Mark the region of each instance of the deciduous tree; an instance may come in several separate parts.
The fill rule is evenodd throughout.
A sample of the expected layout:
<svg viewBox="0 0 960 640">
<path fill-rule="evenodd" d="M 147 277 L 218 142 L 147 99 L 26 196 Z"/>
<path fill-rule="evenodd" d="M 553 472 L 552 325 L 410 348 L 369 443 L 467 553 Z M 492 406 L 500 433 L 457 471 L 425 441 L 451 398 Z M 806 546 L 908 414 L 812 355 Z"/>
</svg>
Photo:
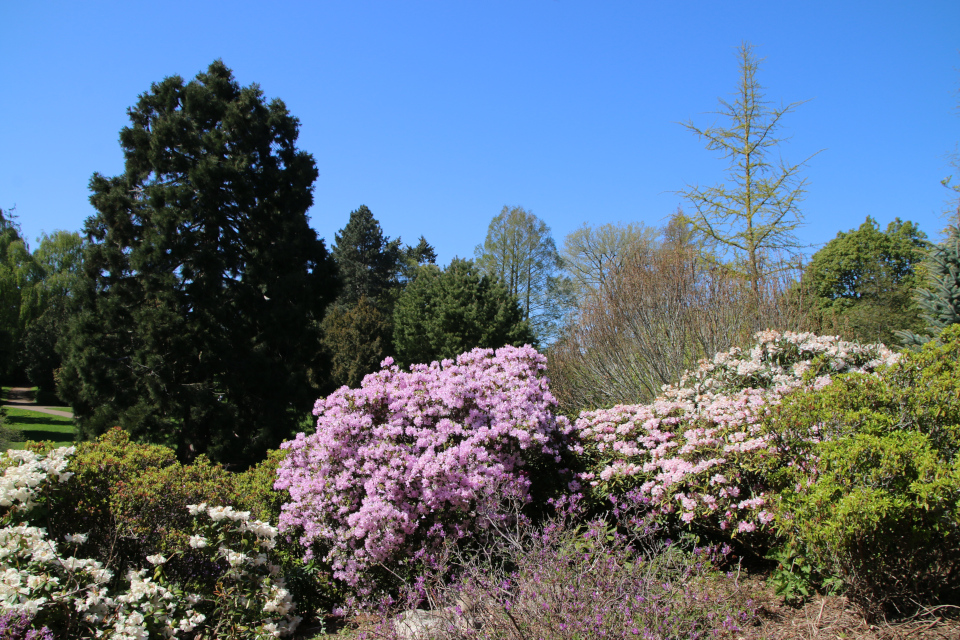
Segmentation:
<svg viewBox="0 0 960 640">
<path fill-rule="evenodd" d="M 559 273 L 562 263 L 549 229 L 545 222 L 521 207 L 504 207 L 490 223 L 485 241 L 475 249 L 477 264 L 486 274 L 500 279 L 506 287 L 508 292 L 519 300 L 523 314 L 523 319 L 528 321 L 534 333 L 541 342 L 549 342 L 556 334 L 564 309 L 564 287 Z"/>
<path fill-rule="evenodd" d="M 41 271 L 40 279 L 29 291 L 24 301 L 29 320 L 25 327 L 19 346 L 21 366 L 29 382 L 45 391 L 51 392 L 55 390 L 55 375 L 63 361 L 56 347 L 66 329 L 78 280 L 82 271 L 83 241 L 79 233 L 62 231 L 41 235 L 39 245 L 32 255 L 35 262 Z"/>
<path fill-rule="evenodd" d="M 0 377 L 6 384 L 22 382 L 23 372 L 18 366 L 19 360 L 18 355 L 19 347 L 29 315 L 24 304 L 25 299 L 29 300 L 30 290 L 41 277 L 41 271 L 30 252 L 27 243 L 21 238 L 19 226 L 11 212 L 0 209 Z"/>
<path fill-rule="evenodd" d="M 702 259 L 696 246 L 673 236 L 654 250 L 636 254 L 620 271 L 614 272 L 598 295 L 587 299 L 560 339 L 549 348 L 548 355 L 552 388 L 564 411 L 572 415 L 584 410 L 621 404 L 653 401 L 663 385 L 675 383 L 683 371 L 694 367 L 698 360 L 741 343 L 755 332 L 756 300 L 746 282 L 730 270 Z M 773 328 L 783 323 L 776 296 L 764 290 L 762 314 Z"/>
<path fill-rule="evenodd" d="M 760 297 L 764 278 L 772 268 L 771 261 L 778 253 L 799 248 L 799 243 L 793 232 L 801 225 L 802 215 L 799 204 L 805 194 L 806 180 L 800 177 L 800 171 L 809 159 L 797 164 L 785 163 L 776 151 L 784 139 L 778 135 L 783 117 L 793 111 L 800 103 L 776 107 L 764 99 L 763 89 L 757 78 L 760 61 L 754 55 L 751 45 L 743 42 L 737 52 L 740 70 L 738 85 L 732 102 L 720 99 L 719 115 L 728 121 L 725 125 L 701 128 L 689 122 L 683 125 L 705 142 L 708 150 L 718 152 L 730 162 L 727 172 L 729 183 L 708 187 L 691 185 L 679 192 L 692 204 L 694 213 L 690 217 L 697 232 L 723 252 L 731 253 L 743 270 L 756 297 Z"/>
<path fill-rule="evenodd" d="M 895 343 L 895 330 L 916 330 L 921 326 L 918 309 L 912 302 L 912 291 L 922 281 L 916 269 L 925 255 L 926 235 L 912 223 L 896 219 L 882 232 L 874 219 L 868 217 L 858 229 L 840 233 L 813 256 L 803 275 L 802 288 L 813 304 L 813 313 L 841 333 L 846 339 L 867 342 Z"/>
<path fill-rule="evenodd" d="M 597 295 L 606 283 L 624 269 L 637 253 L 649 251 L 658 244 L 659 229 L 647 226 L 643 223 L 625 223 L 620 222 L 592 227 L 586 224 L 566 236 L 561 253 L 564 269 L 569 276 L 578 296 Z"/>
</svg>

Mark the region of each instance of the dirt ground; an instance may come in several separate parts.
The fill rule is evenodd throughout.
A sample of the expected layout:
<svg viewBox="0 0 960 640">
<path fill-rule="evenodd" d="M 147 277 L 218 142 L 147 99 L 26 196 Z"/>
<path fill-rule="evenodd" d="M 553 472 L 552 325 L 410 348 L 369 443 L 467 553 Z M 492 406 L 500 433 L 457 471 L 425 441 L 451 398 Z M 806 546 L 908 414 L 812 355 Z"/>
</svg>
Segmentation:
<svg viewBox="0 0 960 640">
<path fill-rule="evenodd" d="M 948 640 L 960 640 L 960 608 L 951 606 L 925 609 L 911 619 L 895 621 L 878 621 L 872 624 L 866 622 L 861 614 L 843 596 L 816 596 L 802 606 L 795 607 L 787 605 L 760 581 L 745 585 L 745 590 L 759 605 L 757 624 L 745 630 L 739 637 L 743 640 Z"/>
</svg>

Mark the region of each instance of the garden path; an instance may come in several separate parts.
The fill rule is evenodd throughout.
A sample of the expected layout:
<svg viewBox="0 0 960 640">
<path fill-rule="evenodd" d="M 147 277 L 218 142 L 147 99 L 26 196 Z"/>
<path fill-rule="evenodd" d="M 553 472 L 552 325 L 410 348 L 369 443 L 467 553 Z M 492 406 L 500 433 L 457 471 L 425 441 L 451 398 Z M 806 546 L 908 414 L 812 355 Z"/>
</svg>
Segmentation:
<svg viewBox="0 0 960 640">
<path fill-rule="evenodd" d="M 63 417 L 72 418 L 73 416 L 72 412 L 48 406 L 37 406 L 31 396 L 31 388 L 12 387 L 8 394 L 8 399 L 2 406 L 16 407 L 47 414 Z"/>
</svg>

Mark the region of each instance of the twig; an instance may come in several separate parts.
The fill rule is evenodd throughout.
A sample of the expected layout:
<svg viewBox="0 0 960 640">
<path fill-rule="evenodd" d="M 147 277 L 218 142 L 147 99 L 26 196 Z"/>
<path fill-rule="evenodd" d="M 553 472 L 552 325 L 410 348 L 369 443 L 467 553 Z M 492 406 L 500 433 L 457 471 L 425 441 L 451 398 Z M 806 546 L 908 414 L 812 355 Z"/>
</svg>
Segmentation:
<svg viewBox="0 0 960 640">
<path fill-rule="evenodd" d="M 826 602 L 826 598 L 821 598 L 821 604 L 819 612 L 816 620 L 816 624 L 819 625 L 822 615 Z"/>
</svg>

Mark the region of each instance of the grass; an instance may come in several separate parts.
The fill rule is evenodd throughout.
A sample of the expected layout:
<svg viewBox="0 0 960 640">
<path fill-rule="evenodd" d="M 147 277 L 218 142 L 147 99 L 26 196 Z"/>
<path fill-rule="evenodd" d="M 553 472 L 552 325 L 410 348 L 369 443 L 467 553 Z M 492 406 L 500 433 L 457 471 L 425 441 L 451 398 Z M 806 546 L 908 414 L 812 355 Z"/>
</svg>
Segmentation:
<svg viewBox="0 0 960 640">
<path fill-rule="evenodd" d="M 15 407 L 7 406 L 6 411 L 6 426 L 18 432 L 18 439 L 10 445 L 13 449 L 23 449 L 26 441 L 51 441 L 57 446 L 70 446 L 73 442 L 73 436 L 75 432 L 72 418 L 57 416 Z"/>
</svg>

